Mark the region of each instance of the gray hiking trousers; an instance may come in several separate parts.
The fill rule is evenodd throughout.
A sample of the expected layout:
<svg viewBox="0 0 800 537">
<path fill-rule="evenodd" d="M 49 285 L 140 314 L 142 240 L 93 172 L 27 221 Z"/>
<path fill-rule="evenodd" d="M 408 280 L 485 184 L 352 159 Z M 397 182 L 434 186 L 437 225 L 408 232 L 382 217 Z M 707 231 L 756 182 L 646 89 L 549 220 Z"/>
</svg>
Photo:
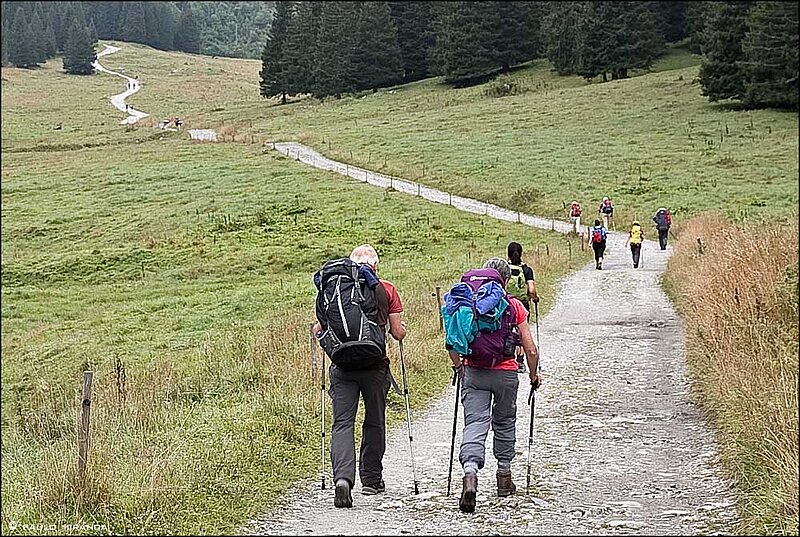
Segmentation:
<svg viewBox="0 0 800 537">
<path fill-rule="evenodd" d="M 334 483 L 339 479 L 347 479 L 352 486 L 355 482 L 355 450 L 354 429 L 359 400 L 359 395 L 363 396 L 365 409 L 359 463 L 359 473 L 362 485 L 373 485 L 382 480 L 382 460 L 386 448 L 385 429 L 385 417 L 386 399 L 390 385 L 388 365 L 382 364 L 378 368 L 354 371 L 344 371 L 333 365 L 329 370 L 330 385 L 329 394 L 332 400 L 333 420 L 331 443 L 331 459 L 333 470 Z"/>
<path fill-rule="evenodd" d="M 489 370 L 464 366 L 461 393 L 461 400 L 464 410 L 464 428 L 459 459 L 462 466 L 467 462 L 476 463 L 479 470 L 484 467 L 485 459 L 485 441 L 491 424 L 494 436 L 493 450 L 495 458 L 499 461 L 510 463 L 515 455 L 516 425 L 516 401 L 519 382 L 517 371 Z"/>
</svg>

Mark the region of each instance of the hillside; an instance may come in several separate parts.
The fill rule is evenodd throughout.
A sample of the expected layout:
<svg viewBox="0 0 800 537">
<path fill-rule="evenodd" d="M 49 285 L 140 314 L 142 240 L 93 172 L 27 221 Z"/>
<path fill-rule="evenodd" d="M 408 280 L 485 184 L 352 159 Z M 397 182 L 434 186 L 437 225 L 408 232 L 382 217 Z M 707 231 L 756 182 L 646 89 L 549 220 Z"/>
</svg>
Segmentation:
<svg viewBox="0 0 800 537">
<path fill-rule="evenodd" d="M 234 532 L 245 520 L 259 515 L 298 480 L 317 475 L 320 391 L 310 373 L 307 330 L 313 291 L 308 277 L 324 260 L 366 240 L 376 245 L 382 257 L 381 272 L 401 288 L 414 340 L 407 346 L 415 410 L 441 394 L 450 369 L 442 358 L 433 289 L 448 286 L 466 266 L 502 251 L 509 240 L 520 240 L 541 284 L 544 312 L 553 306 L 560 280 L 589 259 L 576 240 L 514 224 L 499 223 L 387 191 L 375 191 L 285 159 L 267 150 L 270 141 L 299 140 L 336 159 L 526 212 L 564 217 L 563 202 L 579 198 L 588 216 L 604 194 L 614 198 L 620 223 L 634 217 L 647 219 L 657 206 L 669 206 L 678 221 L 713 209 L 739 220 L 783 217 L 798 209 L 798 114 L 768 110 L 741 112 L 728 103 L 710 104 L 699 94 L 696 58 L 676 50 L 649 73 L 604 84 L 553 75 L 544 61 L 535 61 L 495 81 L 467 89 L 450 89 L 434 78 L 377 92 L 320 102 L 300 97 L 284 107 L 258 97 L 259 62 L 158 51 L 143 45 L 114 42 L 123 49 L 106 60 L 108 66 L 139 77 L 143 89 L 128 101 L 152 117 L 130 129 L 118 125 L 123 116 L 107 102 L 124 84 L 112 76 L 68 77 L 56 58 L 38 70 L 2 69 L 2 180 L 3 530 L 10 520 L 105 524 L 108 533 Z M 74 488 L 74 404 L 82 370 L 94 368 L 93 465 L 88 487 Z M 224 142 L 215 145 L 189 142 L 185 133 L 154 129 L 161 117 L 184 117 L 186 128 L 216 128 Z M 392 398 L 392 422 L 405 418 L 401 398 Z"/>
</svg>

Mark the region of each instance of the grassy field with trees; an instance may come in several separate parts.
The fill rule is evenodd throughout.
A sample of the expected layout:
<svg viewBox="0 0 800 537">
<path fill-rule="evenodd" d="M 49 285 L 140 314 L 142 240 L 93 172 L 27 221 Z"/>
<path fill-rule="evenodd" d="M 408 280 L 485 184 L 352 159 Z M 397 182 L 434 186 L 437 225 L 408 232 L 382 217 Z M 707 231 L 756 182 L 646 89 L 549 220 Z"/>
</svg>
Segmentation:
<svg viewBox="0 0 800 537">
<path fill-rule="evenodd" d="M 265 508 L 295 480 L 316 475 L 320 397 L 309 372 L 308 327 L 313 290 L 309 277 L 329 256 L 344 255 L 359 242 L 371 241 L 382 255 L 381 274 L 399 285 L 412 334 L 406 344 L 415 409 L 446 387 L 449 368 L 442 352 L 432 288 L 449 285 L 459 273 L 517 239 L 528 249 L 547 244 L 552 256 L 526 256 L 538 272 L 546 309 L 552 303 L 557 279 L 586 262 L 576 241 L 569 260 L 564 237 L 480 218 L 390 192 L 377 191 L 284 159 L 269 151 L 269 141 L 299 140 L 333 158 L 528 213 L 566 218 L 565 202 L 581 200 L 588 220 L 604 195 L 615 200 L 618 227 L 636 217 L 647 222 L 658 206 L 671 208 L 679 240 L 665 281 L 687 323 L 687 359 L 697 388 L 721 437 L 725 467 L 739 489 L 744 532 L 796 533 L 797 416 L 796 337 L 797 229 L 798 126 L 797 110 L 743 109 L 754 94 L 723 87 L 713 97 L 707 75 L 715 55 L 698 56 L 690 34 L 676 33 L 687 42 L 622 73 L 604 64 L 559 64 L 552 40 L 543 45 L 551 59 L 527 61 L 479 84 L 454 88 L 453 77 L 464 65 L 427 64 L 410 54 L 410 41 L 400 39 L 404 71 L 422 80 L 353 93 L 330 86 L 323 101 L 290 90 L 288 103 L 263 98 L 262 62 L 181 54 L 128 43 L 105 62 L 139 77 L 143 89 L 128 101 L 152 116 L 129 130 L 107 98 L 122 91 L 120 79 L 104 75 L 75 77 L 65 74 L 58 56 L 37 69 L 2 68 L 2 329 L 3 531 L 10 522 L 105 523 L 107 533 L 231 532 Z M 85 486 L 75 486 L 75 417 L 81 373 L 87 366 L 96 370 L 91 469 Z M 153 129 L 161 117 L 185 117 L 185 128 L 214 128 L 223 135 L 220 145 L 192 143 L 184 134 Z M 759 373 L 759 389 L 737 389 L 719 355 Z M 391 4 L 398 37 L 424 25 L 420 13 Z M 774 318 L 767 339 L 737 332 L 745 318 L 760 326 L 764 306 Z M 477 7 L 459 6 L 446 14 L 450 25 L 474 18 Z M 765 2 L 752 16 L 767 27 L 780 7 Z M 743 54 L 760 49 L 769 31 L 738 42 Z M 771 418 L 749 431 L 745 408 Z M 744 303 L 747 317 L 714 317 L 720 307 L 734 314 Z M 402 399 L 392 398 L 392 421 L 402 416 Z M 760 71 L 747 80 L 765 84 L 776 77 Z M 697 257 L 695 233 L 708 242 L 707 252 Z M 728 220 L 688 220 L 715 211 Z M 702 19 L 725 25 L 724 12 Z M 560 42 L 569 58 L 578 42 Z M 738 303 L 724 291 L 739 288 Z M 353 202 L 367 208 L 353 214 Z"/>
<path fill-rule="evenodd" d="M 573 238 L 571 260 L 564 236 L 488 220 L 396 193 L 384 192 L 287 160 L 250 143 L 200 144 L 144 126 L 130 131 L 118 125 L 118 113 L 106 100 L 122 84 L 111 76 L 67 77 L 55 60 L 41 70 L 3 69 L 2 282 L 2 331 L 3 524 L 90 524 L 105 525 L 101 533 L 229 533 L 262 511 L 295 480 L 313 476 L 318 469 L 319 389 L 311 378 L 308 327 L 313 318 L 311 274 L 329 257 L 345 255 L 358 243 L 371 241 L 383 257 L 379 273 L 398 284 L 410 330 L 406 345 L 413 409 L 448 386 L 449 360 L 441 349 L 434 288 L 449 286 L 466 268 L 503 252 L 510 239 L 542 253 L 525 256 L 536 268 L 546 311 L 553 301 L 557 279 L 589 258 Z M 158 70 L 139 69 L 143 97 L 171 85 L 171 92 L 157 97 L 164 106 L 183 88 L 188 92 L 172 108 L 197 98 L 197 107 L 236 107 L 240 79 L 220 75 L 232 61 L 216 60 L 214 97 L 202 101 L 193 85 L 175 85 L 164 73 L 184 66 L 183 57 L 125 45 Z M 76 486 L 75 419 L 83 369 L 94 369 L 91 460 L 86 484 Z M 405 417 L 402 399 L 392 395 L 390 421 Z M 185 80 L 203 80 L 206 63 L 199 63 Z M 64 119 L 64 130 L 51 129 L 58 114 Z M 112 62 L 134 68 L 124 56 Z"/>
</svg>

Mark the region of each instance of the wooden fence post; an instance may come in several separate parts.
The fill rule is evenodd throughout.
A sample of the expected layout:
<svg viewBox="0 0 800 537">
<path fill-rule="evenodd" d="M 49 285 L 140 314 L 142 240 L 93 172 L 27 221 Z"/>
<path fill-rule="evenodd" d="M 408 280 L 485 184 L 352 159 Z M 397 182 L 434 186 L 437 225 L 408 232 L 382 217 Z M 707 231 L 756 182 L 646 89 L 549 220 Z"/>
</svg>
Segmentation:
<svg viewBox="0 0 800 537">
<path fill-rule="evenodd" d="M 78 436 L 78 475 L 81 482 L 83 482 L 89 454 L 89 434 L 91 395 L 91 391 L 93 375 L 93 371 L 84 371 L 83 393 L 81 407 L 81 419 L 80 428 Z"/>
<path fill-rule="evenodd" d="M 441 287 L 436 285 L 435 291 L 436 290 L 435 294 L 436 294 L 438 308 L 439 318 L 439 328 L 440 332 L 443 331 L 443 318 L 441 310 L 442 310 L 442 306 Z"/>
</svg>

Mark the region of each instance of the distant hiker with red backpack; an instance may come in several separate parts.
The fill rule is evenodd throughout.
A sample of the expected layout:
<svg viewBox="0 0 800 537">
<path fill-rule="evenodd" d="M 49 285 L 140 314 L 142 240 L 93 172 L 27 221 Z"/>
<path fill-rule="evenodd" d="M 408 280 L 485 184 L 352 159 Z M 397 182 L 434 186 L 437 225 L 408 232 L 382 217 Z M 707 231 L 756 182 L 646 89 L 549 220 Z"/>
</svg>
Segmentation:
<svg viewBox="0 0 800 537">
<path fill-rule="evenodd" d="M 528 312 L 528 319 L 530 319 L 530 302 L 539 303 L 539 298 L 535 283 L 534 270 L 522 262 L 522 246 L 516 242 L 510 242 L 507 248 L 508 262 L 511 274 L 507 287 L 507 293 L 519 300 L 525 307 Z M 526 373 L 524 355 L 521 347 L 517 347 L 516 357 L 519 373 Z"/>
<path fill-rule="evenodd" d="M 461 380 L 461 402 L 464 408 L 464 427 L 459 459 L 464 471 L 463 486 L 458 509 L 471 514 L 476 509 L 477 473 L 485 465 L 485 441 L 491 425 L 494 437 L 494 455 L 497 460 L 497 496 L 509 496 L 516 490 L 511 473 L 511 462 L 515 455 L 516 429 L 516 401 L 519 382 L 514 352 L 520 340 L 527 358 L 530 382 L 534 390 L 541 385 L 541 377 L 538 373 L 538 350 L 532 339 L 527 321 L 528 312 L 520 301 L 506 293 L 506 289 L 511 273 L 508 263 L 501 258 L 493 258 L 484 263 L 484 268 L 470 270 L 445 295 L 445 305 L 442 310 L 446 325 L 446 347 L 450 355 L 454 370 Z"/>
<path fill-rule="evenodd" d="M 610 229 L 609 222 L 613 222 L 613 218 L 614 208 L 612 201 L 608 197 L 604 197 L 599 207 L 599 212 L 603 221 L 603 225 L 606 229 L 606 230 Z"/>
<path fill-rule="evenodd" d="M 316 308 L 317 324 L 313 327 L 321 346 L 331 361 L 329 394 L 332 400 L 333 422 L 330 448 L 335 488 L 334 506 L 339 507 L 352 507 L 351 491 L 355 480 L 355 453 L 354 428 L 360 394 L 364 402 L 364 417 L 359 464 L 359 471 L 363 494 L 377 494 L 385 491 L 382 461 L 386 447 L 385 424 L 386 399 L 390 383 L 389 361 L 386 352 L 386 328 L 397 341 L 402 341 L 406 334 L 405 324 L 401 319 L 403 307 L 395 286 L 377 277 L 378 255 L 372 246 L 365 244 L 354 249 L 350 257 L 328 261 L 313 278 L 317 289 Z"/>
<path fill-rule="evenodd" d="M 653 218 L 654 223 L 656 224 L 656 228 L 658 232 L 660 249 L 662 250 L 666 250 L 669 230 L 671 226 L 671 216 L 668 210 L 662 207 L 658 209 L 656 214 Z"/>
<path fill-rule="evenodd" d="M 634 221 L 632 224 L 628 234 L 628 238 L 625 245 L 630 244 L 631 252 L 632 254 L 633 268 L 638 268 L 640 259 L 642 243 L 644 238 L 644 232 L 638 221 Z"/>
<path fill-rule="evenodd" d="M 570 221 L 573 225 L 573 229 L 576 234 L 580 228 L 580 219 L 582 211 L 580 203 L 576 200 L 573 200 L 570 206 L 569 211 L 569 215 Z"/>
<path fill-rule="evenodd" d="M 597 271 L 602 269 L 603 258 L 606 247 L 606 241 L 607 235 L 606 228 L 602 226 L 600 220 L 595 219 L 593 228 L 591 228 L 591 242 L 594 252 Z"/>
</svg>

